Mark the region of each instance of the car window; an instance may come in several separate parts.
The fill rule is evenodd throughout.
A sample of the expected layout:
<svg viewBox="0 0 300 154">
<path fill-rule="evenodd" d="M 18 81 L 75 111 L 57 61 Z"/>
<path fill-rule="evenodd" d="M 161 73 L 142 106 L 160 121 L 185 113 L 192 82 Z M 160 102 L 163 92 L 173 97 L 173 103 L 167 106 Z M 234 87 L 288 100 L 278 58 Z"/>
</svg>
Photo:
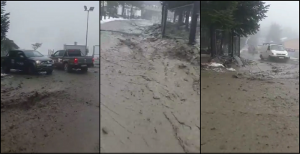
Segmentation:
<svg viewBox="0 0 300 154">
<path fill-rule="evenodd" d="M 285 50 L 283 46 L 281 45 L 272 45 L 271 48 L 271 50 L 282 51 L 284 51 Z"/>
<path fill-rule="evenodd" d="M 58 51 L 56 52 L 55 52 L 54 56 L 59 56 L 59 51 Z"/>
<path fill-rule="evenodd" d="M 26 57 L 41 57 L 45 56 L 38 51 L 32 50 L 25 50 L 22 52 L 21 53 L 26 55 Z"/>
<path fill-rule="evenodd" d="M 69 56 L 81 56 L 82 55 L 80 50 L 74 49 L 69 49 L 68 51 L 67 49 L 68 55 Z"/>
<path fill-rule="evenodd" d="M 16 57 L 16 55 L 17 51 L 13 50 L 14 51 L 9 51 L 9 52 L 8 56 L 11 57 Z"/>
<path fill-rule="evenodd" d="M 64 50 L 60 50 L 59 53 L 58 57 L 59 56 L 64 56 L 64 52 L 65 54 Z"/>
</svg>

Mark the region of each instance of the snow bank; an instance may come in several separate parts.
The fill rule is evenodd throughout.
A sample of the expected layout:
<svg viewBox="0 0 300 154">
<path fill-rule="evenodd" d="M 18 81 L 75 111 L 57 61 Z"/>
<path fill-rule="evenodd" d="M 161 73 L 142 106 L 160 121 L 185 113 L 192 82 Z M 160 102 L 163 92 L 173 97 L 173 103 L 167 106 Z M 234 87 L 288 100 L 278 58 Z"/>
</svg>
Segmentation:
<svg viewBox="0 0 300 154">
<path fill-rule="evenodd" d="M 100 24 L 101 24 L 113 21 L 120 20 L 127 20 L 129 19 L 119 18 L 112 18 L 112 17 L 108 19 L 108 16 L 105 20 L 104 17 L 102 17 L 102 21 L 101 19 Z"/>
</svg>

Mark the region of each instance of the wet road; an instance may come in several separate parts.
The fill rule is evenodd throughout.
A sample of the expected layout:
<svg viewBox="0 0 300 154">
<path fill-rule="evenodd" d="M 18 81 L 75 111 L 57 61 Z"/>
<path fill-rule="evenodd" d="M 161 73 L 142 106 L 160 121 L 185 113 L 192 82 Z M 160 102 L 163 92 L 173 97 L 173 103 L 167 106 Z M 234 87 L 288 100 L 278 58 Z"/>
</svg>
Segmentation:
<svg viewBox="0 0 300 154">
<path fill-rule="evenodd" d="M 232 72 L 219 73 L 212 71 L 202 70 L 201 75 L 201 152 L 299 152 L 299 64 L 296 60 L 288 63 L 282 63 L 263 61 L 253 58 L 254 63 L 243 68 L 239 69 L 239 74 Z"/>
<path fill-rule="evenodd" d="M 48 76 L 44 75 L 32 76 L 14 73 L 1 79 L 1 152 L 99 152 L 99 68 L 90 68 L 87 74 L 75 73 L 68 73 L 59 70 L 55 70 L 52 75 Z"/>
<path fill-rule="evenodd" d="M 193 69 L 187 70 L 182 70 L 178 69 L 178 65 L 183 63 L 180 61 L 167 59 L 161 54 L 156 53 L 154 47 L 160 47 L 159 42 L 149 42 L 138 35 L 134 35 L 102 31 L 101 34 L 101 133 L 101 152 L 200 152 L 200 126 L 199 95 L 192 89 L 193 79 L 198 75 L 190 75 Z M 101 30 L 110 30 L 136 34 L 141 32 L 140 27 L 152 24 L 145 21 L 116 21 L 101 25 Z M 191 67 L 186 63 L 187 68 Z M 162 49 L 159 50 L 163 53 Z"/>
</svg>

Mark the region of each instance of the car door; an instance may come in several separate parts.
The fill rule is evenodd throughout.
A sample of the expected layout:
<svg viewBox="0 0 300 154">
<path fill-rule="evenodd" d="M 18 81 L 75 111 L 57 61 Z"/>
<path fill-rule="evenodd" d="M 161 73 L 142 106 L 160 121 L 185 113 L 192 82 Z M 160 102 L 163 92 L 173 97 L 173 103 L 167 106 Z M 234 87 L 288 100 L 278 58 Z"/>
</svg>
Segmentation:
<svg viewBox="0 0 300 154">
<path fill-rule="evenodd" d="M 62 50 L 60 50 L 56 51 L 53 55 L 52 57 L 51 55 L 51 59 L 55 62 L 54 63 L 53 65 L 56 67 L 60 67 L 60 62 L 59 62 L 61 58 Z"/>
<path fill-rule="evenodd" d="M 271 54 L 272 53 L 270 49 L 270 46 L 272 45 L 267 45 L 267 48 L 265 54 L 266 52 L 265 57 L 266 58 L 268 58 Z"/>
<path fill-rule="evenodd" d="M 17 54 L 17 51 L 15 50 L 11 50 L 13 51 L 9 51 L 8 59 L 7 64 L 9 64 L 10 68 L 13 69 L 17 69 L 16 66 L 17 66 L 15 62 Z"/>
<path fill-rule="evenodd" d="M 25 54 L 21 51 L 17 51 L 17 53 L 14 59 L 15 67 L 16 69 L 21 70 L 25 70 L 25 59 L 26 61 Z"/>
<path fill-rule="evenodd" d="M 262 50 L 262 54 L 263 58 L 267 58 L 268 57 L 267 48 L 268 50 L 268 45 L 264 45 Z"/>
</svg>

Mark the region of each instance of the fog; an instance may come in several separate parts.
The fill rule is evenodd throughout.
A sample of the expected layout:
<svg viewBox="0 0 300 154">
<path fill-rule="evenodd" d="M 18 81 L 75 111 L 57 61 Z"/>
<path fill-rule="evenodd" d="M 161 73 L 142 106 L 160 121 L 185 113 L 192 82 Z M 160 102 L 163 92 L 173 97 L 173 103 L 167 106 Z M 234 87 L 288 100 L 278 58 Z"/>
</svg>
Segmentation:
<svg viewBox="0 0 300 154">
<path fill-rule="evenodd" d="M 95 7 L 93 11 L 89 15 L 89 22 L 88 45 L 90 51 L 92 51 L 94 45 L 99 45 L 99 5 L 100 7 L 99 1 L 72 1 L 68 2 L 64 1 L 45 1 L 41 2 L 25 1 L 24 2 L 20 1 L 7 1 L 6 11 L 10 13 L 10 25 L 7 37 L 12 40 L 22 49 L 32 49 L 31 43 L 43 43 L 41 47 L 37 50 L 44 54 L 48 54 L 48 49 L 58 50 L 63 48 L 63 44 L 72 44 L 77 41 L 79 45 L 85 45 L 87 13 L 84 9 L 84 4 L 88 7 Z"/>
<path fill-rule="evenodd" d="M 266 1 L 266 4 L 270 4 L 270 6 L 269 10 L 266 15 L 269 16 L 261 22 L 261 29 L 268 29 L 268 28 L 272 23 L 276 23 L 280 25 L 284 31 L 284 29 L 287 29 L 294 31 L 299 35 L 299 1 Z"/>
</svg>

